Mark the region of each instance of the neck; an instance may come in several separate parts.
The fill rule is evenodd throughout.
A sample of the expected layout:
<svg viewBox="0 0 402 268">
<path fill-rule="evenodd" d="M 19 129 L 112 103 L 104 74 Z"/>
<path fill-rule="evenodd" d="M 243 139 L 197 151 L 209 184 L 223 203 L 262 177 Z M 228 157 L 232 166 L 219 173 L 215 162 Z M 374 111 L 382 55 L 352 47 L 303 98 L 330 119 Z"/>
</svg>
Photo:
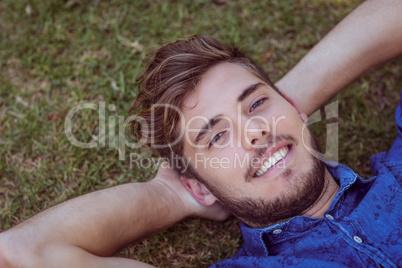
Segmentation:
<svg viewBox="0 0 402 268">
<path fill-rule="evenodd" d="M 320 196 L 314 204 L 313 206 L 312 206 L 303 213 L 304 216 L 308 216 L 314 218 L 323 218 L 323 214 L 327 211 L 335 196 L 337 194 L 339 190 L 339 186 L 334 179 L 327 169 L 325 169 L 325 184 L 322 192 Z"/>
</svg>

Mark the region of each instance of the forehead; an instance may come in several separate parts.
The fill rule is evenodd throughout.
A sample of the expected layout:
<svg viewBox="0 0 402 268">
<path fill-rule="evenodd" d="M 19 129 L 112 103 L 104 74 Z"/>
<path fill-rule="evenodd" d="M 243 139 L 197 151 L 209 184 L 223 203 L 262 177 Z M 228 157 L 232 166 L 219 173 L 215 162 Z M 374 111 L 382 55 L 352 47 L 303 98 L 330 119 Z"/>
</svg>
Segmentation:
<svg viewBox="0 0 402 268">
<path fill-rule="evenodd" d="M 230 63 L 221 63 L 208 70 L 202 77 L 201 81 L 197 85 L 193 93 L 190 94 L 185 100 L 183 108 L 183 112 L 185 119 L 187 119 L 192 116 L 199 115 L 205 116 L 209 118 L 218 114 L 224 114 L 225 110 L 237 103 L 237 99 L 244 89 L 253 84 L 261 82 L 265 83 L 244 68 L 236 64 Z"/>
</svg>

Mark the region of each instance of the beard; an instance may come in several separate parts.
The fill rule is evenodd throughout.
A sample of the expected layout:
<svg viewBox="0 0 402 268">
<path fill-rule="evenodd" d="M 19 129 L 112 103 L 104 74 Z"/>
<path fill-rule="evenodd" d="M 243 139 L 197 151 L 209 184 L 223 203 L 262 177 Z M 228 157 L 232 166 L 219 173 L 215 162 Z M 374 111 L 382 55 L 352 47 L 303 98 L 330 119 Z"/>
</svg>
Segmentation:
<svg viewBox="0 0 402 268">
<path fill-rule="evenodd" d="M 325 184 L 325 163 L 316 158 L 311 155 L 312 167 L 306 172 L 296 176 L 299 178 L 292 178 L 296 183 L 291 184 L 289 189 L 275 198 L 270 200 L 262 198 L 257 198 L 244 197 L 235 199 L 228 196 L 223 189 L 219 189 L 208 183 L 204 183 L 211 193 L 234 215 L 248 225 L 255 228 L 262 228 L 276 223 L 285 221 L 293 217 L 301 215 L 317 201 L 323 192 Z M 314 151 L 321 152 L 317 139 L 309 129 L 310 139 L 310 145 Z M 295 141 L 293 137 L 285 136 L 279 136 L 275 137 L 270 137 L 269 140 L 277 141 L 287 139 Z M 284 176 L 289 178 L 295 176 L 290 168 L 286 168 L 283 173 Z M 257 151 L 257 155 L 262 154 L 262 150 Z M 247 173 L 250 173 L 251 167 Z M 246 175 L 246 181 L 249 179 Z"/>
</svg>

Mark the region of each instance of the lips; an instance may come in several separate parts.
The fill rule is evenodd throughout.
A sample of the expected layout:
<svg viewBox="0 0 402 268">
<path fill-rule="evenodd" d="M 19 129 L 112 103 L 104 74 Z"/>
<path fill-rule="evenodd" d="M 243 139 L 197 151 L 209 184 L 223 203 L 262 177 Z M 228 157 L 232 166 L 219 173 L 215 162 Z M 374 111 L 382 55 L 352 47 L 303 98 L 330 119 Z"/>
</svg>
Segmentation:
<svg viewBox="0 0 402 268">
<path fill-rule="evenodd" d="M 249 168 L 246 173 L 246 177 L 248 182 L 252 181 L 251 178 L 265 177 L 269 176 L 270 177 L 274 176 L 283 169 L 285 161 L 291 165 L 293 154 L 293 148 L 298 145 L 298 141 L 291 135 L 279 135 L 275 136 L 269 135 L 266 140 L 267 147 L 257 148 L 255 151 L 255 155 L 251 161 Z"/>
<path fill-rule="evenodd" d="M 265 160 L 259 170 L 255 173 L 254 177 L 258 177 L 265 173 L 266 171 L 277 163 L 281 160 L 288 154 L 289 150 L 288 146 L 283 146 L 285 147 L 280 148 L 270 157 Z"/>
</svg>

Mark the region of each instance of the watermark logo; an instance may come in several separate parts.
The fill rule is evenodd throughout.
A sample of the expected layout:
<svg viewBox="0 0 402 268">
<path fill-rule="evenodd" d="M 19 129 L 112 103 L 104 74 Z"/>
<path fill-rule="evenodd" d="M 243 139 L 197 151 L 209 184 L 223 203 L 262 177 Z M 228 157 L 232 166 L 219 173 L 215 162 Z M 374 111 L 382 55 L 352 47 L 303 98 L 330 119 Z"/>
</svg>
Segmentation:
<svg viewBox="0 0 402 268">
<path fill-rule="evenodd" d="M 96 103 L 79 103 L 69 111 L 65 119 L 65 135 L 74 146 L 87 149 L 108 147 L 117 149 L 120 161 L 127 158 L 126 148 L 140 148 L 147 144 L 157 149 L 173 145 L 185 138 L 188 145 L 198 149 L 207 149 L 211 146 L 221 149 L 248 146 L 255 148 L 264 148 L 265 144 L 253 144 L 253 136 L 258 135 L 262 132 L 275 136 L 282 123 L 288 120 L 285 115 L 279 116 L 265 117 L 260 115 L 249 117 L 245 122 L 239 104 L 236 118 L 231 118 L 227 116 L 220 116 L 211 120 L 204 116 L 194 116 L 186 120 L 181 110 L 171 105 L 163 104 L 154 105 L 154 108 L 171 109 L 179 115 L 180 119 L 177 128 L 181 130 L 173 142 L 169 144 L 157 144 L 152 134 L 155 132 L 155 124 L 151 125 L 144 118 L 134 115 L 126 117 L 113 114 L 107 117 L 107 113 L 116 111 L 116 106 L 112 104 L 108 105 L 104 102 Z M 301 142 L 305 149 L 314 157 L 322 161 L 338 162 L 338 124 L 336 120 L 338 116 L 338 101 L 326 105 L 323 109 L 312 114 L 300 129 Z M 97 111 L 97 122 L 98 133 L 95 138 L 88 142 L 80 141 L 74 134 L 73 128 L 74 122 L 84 110 Z M 307 127 L 311 124 L 324 121 L 326 128 L 326 151 L 322 153 L 314 149 L 305 137 L 308 132 Z M 130 167 L 135 165 L 139 167 L 148 168 L 160 166 L 164 159 L 145 158 L 133 152 L 130 156 Z M 228 167 L 230 163 L 235 158 L 208 159 L 197 157 L 197 163 L 205 165 L 205 163 L 222 168 Z M 144 134 L 139 140 L 135 141 L 128 139 L 126 134 L 130 124 L 134 122 L 141 125 Z M 212 128 L 217 120 L 221 126 L 218 132 Z M 155 120 L 155 114 L 151 114 L 151 120 Z M 250 159 L 240 160 L 248 163 Z M 184 161 L 181 165 L 188 166 Z"/>
<path fill-rule="evenodd" d="M 339 140 L 338 135 L 339 131 L 338 124 L 338 100 L 325 106 L 324 109 L 318 110 L 309 117 L 307 122 L 303 126 L 302 133 L 304 137 L 305 132 L 304 129 L 314 123 L 323 121 L 327 121 L 326 126 L 326 148 L 325 153 L 318 152 L 312 148 L 305 142 L 305 138 L 302 139 L 304 147 L 309 151 L 311 155 L 322 161 L 326 162 L 332 166 L 336 166 L 338 161 L 338 144 Z M 324 114 L 321 112 L 324 111 Z"/>
</svg>

